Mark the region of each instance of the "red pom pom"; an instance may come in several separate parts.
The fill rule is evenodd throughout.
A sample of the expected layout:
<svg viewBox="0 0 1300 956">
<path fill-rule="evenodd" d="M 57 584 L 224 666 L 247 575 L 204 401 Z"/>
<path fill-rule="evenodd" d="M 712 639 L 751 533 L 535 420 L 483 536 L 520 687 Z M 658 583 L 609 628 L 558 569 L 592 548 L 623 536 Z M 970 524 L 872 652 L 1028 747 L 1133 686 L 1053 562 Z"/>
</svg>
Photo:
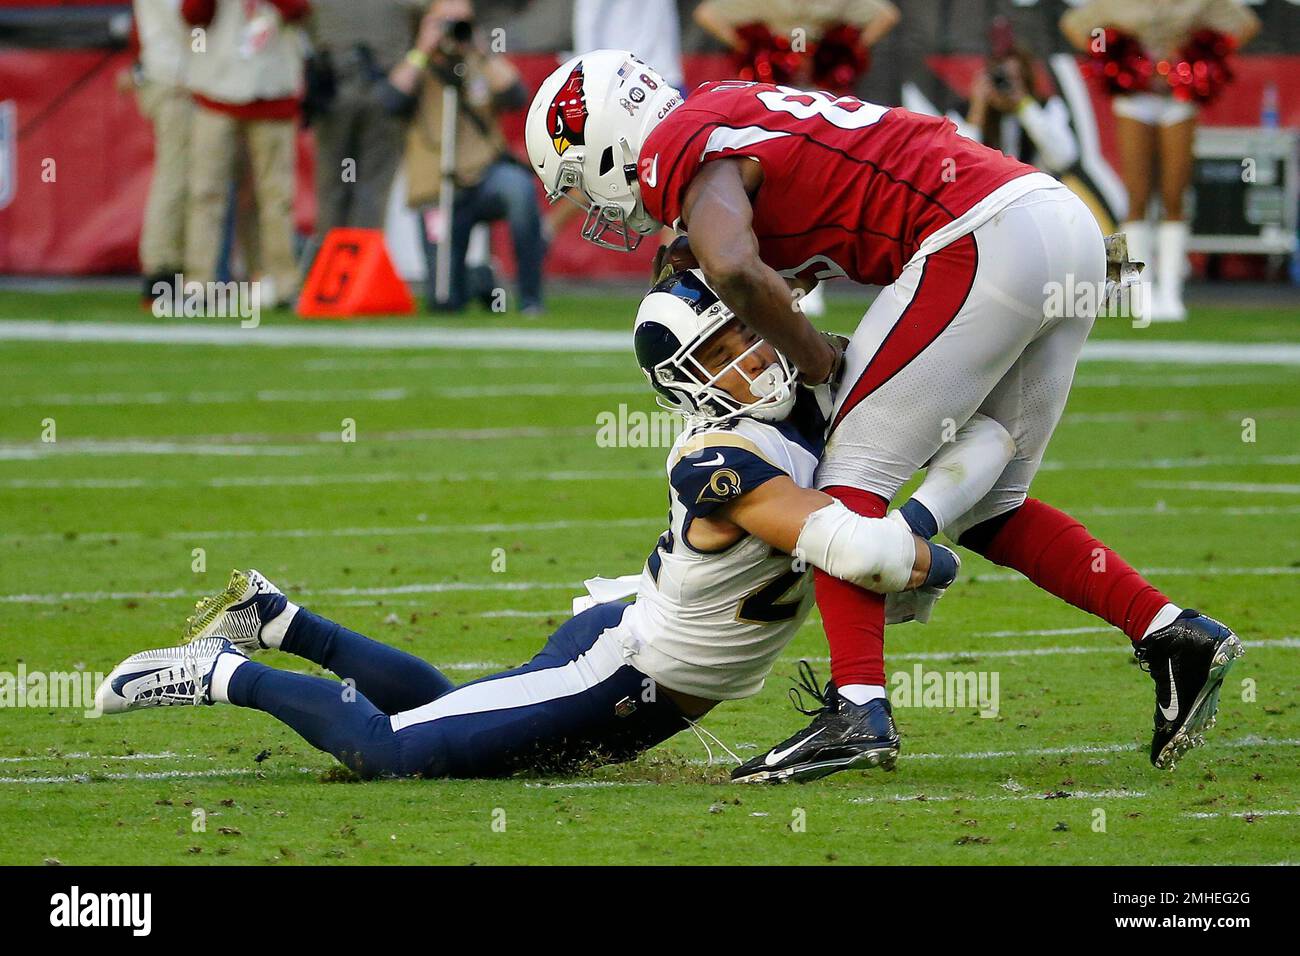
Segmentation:
<svg viewBox="0 0 1300 956">
<path fill-rule="evenodd" d="M 1104 32 L 1100 48 L 1092 51 L 1091 71 L 1101 82 L 1106 93 L 1112 96 L 1148 91 L 1154 66 L 1137 39 L 1131 35 L 1108 27 Z"/>
<path fill-rule="evenodd" d="M 1209 29 L 1195 32 L 1179 51 L 1177 61 L 1169 66 L 1169 82 L 1175 98 L 1204 105 L 1213 101 L 1232 80 L 1234 75 L 1228 60 L 1236 45 L 1235 38 Z"/>
<path fill-rule="evenodd" d="M 742 43 L 742 49 L 733 55 L 733 67 L 737 76 L 742 79 L 759 82 L 780 84 L 789 83 L 797 73 L 800 55 L 791 51 L 789 38 L 774 35 L 765 24 L 756 22 L 740 26 L 737 31 Z"/>
<path fill-rule="evenodd" d="M 859 28 L 846 24 L 839 24 L 824 32 L 813 54 L 812 70 L 814 83 L 821 88 L 838 92 L 848 92 L 854 87 L 859 77 L 867 72 L 869 65 L 869 53 L 861 44 L 861 32 Z"/>
</svg>

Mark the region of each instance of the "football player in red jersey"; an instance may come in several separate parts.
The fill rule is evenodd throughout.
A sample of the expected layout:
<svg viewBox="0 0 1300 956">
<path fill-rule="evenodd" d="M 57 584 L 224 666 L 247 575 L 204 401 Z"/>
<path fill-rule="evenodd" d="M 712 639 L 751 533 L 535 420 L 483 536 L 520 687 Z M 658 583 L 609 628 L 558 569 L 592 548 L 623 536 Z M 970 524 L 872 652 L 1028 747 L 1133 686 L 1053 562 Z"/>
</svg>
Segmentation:
<svg viewBox="0 0 1300 956">
<path fill-rule="evenodd" d="M 838 388 L 816 486 L 860 514 L 879 518 L 896 492 L 977 411 L 1003 424 L 1016 443 L 1016 453 L 988 495 L 962 516 L 943 516 L 951 538 L 991 560 L 1021 572 L 1042 588 L 1122 629 L 1155 680 L 1157 704 L 1150 758 L 1157 767 L 1171 767 L 1214 721 L 1223 676 L 1242 651 L 1240 640 L 1219 622 L 1176 605 L 1067 514 L 1027 495 L 1062 409 L 1106 279 L 1105 243 L 1094 218 L 1082 201 L 1050 176 L 958 134 L 950 121 L 828 93 L 737 81 L 705 83 L 686 100 L 630 52 L 598 51 L 570 59 L 543 83 L 530 108 L 525 129 L 529 156 L 551 199 L 585 199 L 584 237 L 602 246 L 629 251 L 664 223 L 688 236 L 691 256 L 726 305 L 789 358 L 811 384 L 832 381 Z M 767 753 L 783 767 L 840 760 L 845 768 L 875 744 L 853 729 L 867 702 L 885 696 L 882 598 L 818 572 L 815 587 L 831 653 L 832 685 L 812 725 Z M 845 349 L 814 329 L 797 306 L 802 290 L 837 275 L 883 287 Z M 1097 291 L 1055 309 L 1064 289 Z M 911 516 L 923 536 L 932 526 L 924 515 Z"/>
</svg>

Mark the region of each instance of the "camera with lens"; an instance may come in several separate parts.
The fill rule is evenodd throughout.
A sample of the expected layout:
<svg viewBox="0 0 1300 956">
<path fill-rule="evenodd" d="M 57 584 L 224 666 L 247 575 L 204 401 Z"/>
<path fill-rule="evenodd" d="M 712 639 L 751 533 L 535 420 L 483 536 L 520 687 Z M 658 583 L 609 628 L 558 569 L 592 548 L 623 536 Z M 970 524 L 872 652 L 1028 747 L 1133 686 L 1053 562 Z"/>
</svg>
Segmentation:
<svg viewBox="0 0 1300 956">
<path fill-rule="evenodd" d="M 472 20 L 466 19 L 447 21 L 444 26 L 445 35 L 455 44 L 464 46 L 472 42 L 474 31 L 474 24 Z"/>
<path fill-rule="evenodd" d="M 1014 82 L 1005 64 L 999 64 L 989 71 L 990 82 L 997 93 L 1002 96 L 1008 96 L 1013 92 Z"/>
</svg>

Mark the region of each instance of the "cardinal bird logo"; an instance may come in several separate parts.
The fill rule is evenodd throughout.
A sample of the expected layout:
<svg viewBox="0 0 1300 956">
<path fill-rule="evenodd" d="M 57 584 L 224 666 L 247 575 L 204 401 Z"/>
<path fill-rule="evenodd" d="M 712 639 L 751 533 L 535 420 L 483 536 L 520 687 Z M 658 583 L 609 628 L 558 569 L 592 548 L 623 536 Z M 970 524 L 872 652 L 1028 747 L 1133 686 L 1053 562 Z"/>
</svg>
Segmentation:
<svg viewBox="0 0 1300 956">
<path fill-rule="evenodd" d="M 585 126 L 588 115 L 585 100 L 583 65 L 579 61 L 549 106 L 547 116 L 548 129 L 557 153 L 562 155 L 572 144 L 585 145 Z"/>
</svg>

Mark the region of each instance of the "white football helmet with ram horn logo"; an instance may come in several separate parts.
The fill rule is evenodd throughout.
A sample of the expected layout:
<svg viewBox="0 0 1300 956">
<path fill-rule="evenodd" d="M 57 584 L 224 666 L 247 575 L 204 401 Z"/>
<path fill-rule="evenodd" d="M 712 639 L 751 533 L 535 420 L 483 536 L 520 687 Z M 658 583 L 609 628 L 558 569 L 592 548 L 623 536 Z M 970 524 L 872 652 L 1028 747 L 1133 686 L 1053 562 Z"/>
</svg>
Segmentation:
<svg viewBox="0 0 1300 956">
<path fill-rule="evenodd" d="M 546 78 L 532 101 L 526 120 L 525 139 L 531 165 L 543 182 L 550 203 L 565 196 L 586 211 L 582 237 L 606 248 L 629 252 L 637 247 L 642 237 L 657 230 L 660 225 L 644 212 L 636 169 L 639 151 L 650 131 L 682 102 L 682 95 L 657 72 L 628 51 L 600 50 L 571 58 Z"/>
<path fill-rule="evenodd" d="M 711 421 L 722 421 L 742 415 L 765 421 L 781 421 L 789 415 L 796 401 L 796 372 L 781 352 L 773 348 L 776 359 L 755 375 L 749 357 L 767 344 L 761 337 L 714 372 L 696 357 L 697 350 L 737 317 L 707 285 L 699 269 L 672 274 L 652 288 L 640 304 L 634 327 L 634 346 L 638 361 L 659 397 L 660 405 L 691 417 Z M 717 384 L 734 370 L 747 384 L 753 401 L 742 401 Z"/>
</svg>

